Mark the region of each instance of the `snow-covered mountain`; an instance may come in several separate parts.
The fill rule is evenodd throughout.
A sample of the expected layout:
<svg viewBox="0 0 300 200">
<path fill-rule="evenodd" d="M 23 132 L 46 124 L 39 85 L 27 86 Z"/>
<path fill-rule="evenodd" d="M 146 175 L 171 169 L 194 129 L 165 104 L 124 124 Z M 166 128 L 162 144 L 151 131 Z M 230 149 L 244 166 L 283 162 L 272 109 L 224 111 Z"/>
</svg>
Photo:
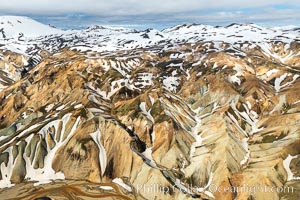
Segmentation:
<svg viewBox="0 0 300 200">
<path fill-rule="evenodd" d="M 293 27 L 272 28 L 262 27 L 252 24 L 239 24 L 235 23 L 227 26 L 213 26 L 197 24 L 188 24 L 180 25 L 165 29 L 161 31 L 153 29 L 141 30 L 143 31 L 125 28 L 115 28 L 99 26 L 92 26 L 82 30 L 70 30 L 64 31 L 45 25 L 26 17 L 6 16 L 2 16 L 0 22 L 0 27 L 3 33 L 3 38 L 0 37 L 0 50 L 12 52 L 22 55 L 22 62 L 17 63 L 25 66 L 27 57 L 31 64 L 24 69 L 11 67 L 8 74 L 7 63 L 2 68 L 6 77 L 0 83 L 0 87 L 3 87 L 14 80 L 20 79 L 22 72 L 26 72 L 32 66 L 40 62 L 42 58 L 40 54 L 44 50 L 50 53 L 59 52 L 61 49 L 66 48 L 83 52 L 93 52 L 97 54 L 110 54 L 121 50 L 148 49 L 152 52 L 167 51 L 176 48 L 176 46 L 184 44 L 194 45 L 201 42 L 206 52 L 221 52 L 226 51 L 237 56 L 243 56 L 245 50 L 254 50 L 258 47 L 267 56 L 284 64 L 287 59 L 291 59 L 298 54 L 291 52 L 278 54 L 275 45 L 279 43 L 285 45 L 285 49 L 289 49 L 291 43 L 300 41 L 300 29 Z M 180 54 L 175 54 L 172 56 L 174 60 Z"/>
<path fill-rule="evenodd" d="M 216 26 L 185 24 L 159 31 L 151 29 L 141 31 L 130 29 L 93 26 L 83 30 L 62 31 L 55 29 L 51 32 L 21 39 L 14 37 L 0 39 L 0 189 L 0 199 L 36 199 L 40 198 L 65 199 L 98 199 L 102 197 L 129 199 L 222 199 L 226 200 L 259 199 L 299 199 L 300 171 L 300 139 L 300 52 L 299 29 L 295 27 L 271 28 L 261 27 L 254 24 L 232 24 L 228 26 Z M 258 186 L 293 188 L 293 194 L 280 191 L 266 192 L 250 192 L 245 190 L 225 192 L 215 190 L 215 186 L 222 188 L 237 188 L 244 185 L 253 188 Z M 10 35 L 25 33 L 26 27 L 18 28 L 16 24 Z M 31 24 L 28 30 L 36 29 Z M 46 26 L 39 24 L 35 27 Z"/>
<path fill-rule="evenodd" d="M 0 41 L 5 44 L 0 48 L 15 51 L 25 54 L 29 54 L 34 51 L 36 46 L 42 49 L 53 51 L 64 47 L 75 48 L 82 51 L 88 51 L 86 50 L 101 52 L 105 51 L 126 50 L 141 48 L 146 48 L 158 46 L 171 46 L 175 44 L 203 42 L 207 41 L 210 42 L 228 43 L 238 47 L 241 45 L 255 47 L 257 43 L 280 42 L 288 43 L 300 40 L 300 30 L 294 27 L 282 29 L 278 28 L 271 28 L 261 27 L 254 24 L 232 24 L 228 26 L 215 26 L 191 24 L 180 25 L 160 31 L 152 29 L 141 31 L 123 28 L 114 28 L 99 26 L 93 26 L 83 30 L 74 30 L 64 31 L 47 26 L 26 17 L 2 16 L 0 19 L 0 30 L 2 30 L 2 37 L 0 34 Z"/>
<path fill-rule="evenodd" d="M 20 40 L 24 40 L 27 38 L 31 38 L 44 35 L 57 34 L 61 33 L 64 31 L 45 25 L 40 23 L 32 19 L 27 17 L 17 16 L 0 16 L 0 39 L 4 40 L 15 39 Z"/>
</svg>

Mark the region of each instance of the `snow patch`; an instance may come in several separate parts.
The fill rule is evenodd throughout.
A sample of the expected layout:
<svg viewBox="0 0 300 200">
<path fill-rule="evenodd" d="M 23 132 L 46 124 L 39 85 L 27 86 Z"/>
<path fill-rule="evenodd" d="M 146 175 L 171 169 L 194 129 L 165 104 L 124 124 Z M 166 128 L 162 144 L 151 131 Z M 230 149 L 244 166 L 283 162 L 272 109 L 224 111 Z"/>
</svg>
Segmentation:
<svg viewBox="0 0 300 200">
<path fill-rule="evenodd" d="M 116 178 L 112 180 L 112 182 L 118 184 L 119 185 L 129 192 L 132 192 L 132 190 L 131 186 L 128 185 L 124 183 L 122 179 L 120 178 Z"/>
<path fill-rule="evenodd" d="M 146 107 L 146 103 L 145 102 L 141 102 L 139 106 L 143 114 L 154 124 L 154 119 L 151 114 L 151 107 L 147 112 Z"/>
<path fill-rule="evenodd" d="M 290 168 L 290 164 L 293 159 L 298 157 L 297 155 L 293 156 L 290 155 L 290 153 L 284 161 L 283 159 L 283 165 L 285 170 L 286 170 L 288 177 L 287 176 L 287 181 L 296 180 L 300 180 L 300 177 L 295 177 Z"/>
<path fill-rule="evenodd" d="M 104 173 L 107 165 L 107 158 L 105 149 L 101 142 L 101 134 L 99 129 L 95 132 L 90 134 L 92 138 L 97 145 L 99 150 L 99 161 L 101 172 L 102 177 Z"/>
</svg>

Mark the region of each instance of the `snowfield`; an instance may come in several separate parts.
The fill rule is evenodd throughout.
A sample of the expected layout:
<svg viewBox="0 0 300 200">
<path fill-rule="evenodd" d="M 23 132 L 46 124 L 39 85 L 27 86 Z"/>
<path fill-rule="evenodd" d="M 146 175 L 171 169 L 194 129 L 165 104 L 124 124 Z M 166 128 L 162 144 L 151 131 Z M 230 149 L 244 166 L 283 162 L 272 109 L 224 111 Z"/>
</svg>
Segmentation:
<svg viewBox="0 0 300 200">
<path fill-rule="evenodd" d="M 62 47 L 69 47 L 81 51 L 91 51 L 100 52 L 120 50 L 125 50 L 154 47 L 155 46 L 162 46 L 166 50 L 172 47 L 174 44 L 204 42 L 214 42 L 214 49 L 223 50 L 218 46 L 223 43 L 231 44 L 235 48 L 254 48 L 258 46 L 263 49 L 266 55 L 280 60 L 284 62 L 286 58 L 281 58 L 276 54 L 270 52 L 270 47 L 267 42 L 274 41 L 278 41 L 289 44 L 291 42 L 300 39 L 300 30 L 293 27 L 278 28 L 271 28 L 263 27 L 253 24 L 232 24 L 228 26 L 216 26 L 193 24 L 185 24 L 165 29 L 161 31 L 153 29 L 148 29 L 143 31 L 125 28 L 115 28 L 99 26 L 92 26 L 83 30 L 69 30 L 65 31 L 45 25 L 29 18 L 17 16 L 0 16 L 0 43 L 4 45 L 0 49 L 9 50 L 20 53 L 32 55 L 33 47 L 37 45 L 43 49 L 55 51 Z M 170 56 L 174 59 L 183 56 L 179 54 L 174 54 Z M 169 48 L 167 44 L 172 44 Z"/>
</svg>

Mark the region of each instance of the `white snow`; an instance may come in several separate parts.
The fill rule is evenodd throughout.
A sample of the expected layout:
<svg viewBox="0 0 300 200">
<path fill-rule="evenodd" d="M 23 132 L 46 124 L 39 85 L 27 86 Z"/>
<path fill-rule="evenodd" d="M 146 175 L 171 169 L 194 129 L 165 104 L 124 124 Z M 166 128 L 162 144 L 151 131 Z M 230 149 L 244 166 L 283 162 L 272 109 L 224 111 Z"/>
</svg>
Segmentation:
<svg viewBox="0 0 300 200">
<path fill-rule="evenodd" d="M 199 134 L 198 135 L 199 129 L 201 126 L 201 120 L 199 116 L 198 118 L 198 111 L 200 108 L 197 110 L 192 110 L 196 113 L 196 117 L 195 115 L 194 119 L 196 122 L 196 126 L 192 128 L 192 131 L 190 132 L 191 136 L 195 139 L 195 142 L 192 143 L 190 151 L 190 157 L 193 157 L 196 150 L 196 146 L 197 147 L 201 146 L 203 140 Z"/>
<path fill-rule="evenodd" d="M 27 66 L 28 64 L 27 60 L 24 58 L 24 55 L 22 55 L 22 60 L 23 66 Z"/>
<path fill-rule="evenodd" d="M 98 108 L 88 108 L 89 111 L 93 113 L 103 113 L 104 111 Z"/>
<path fill-rule="evenodd" d="M 294 105 L 300 103 L 300 100 L 296 101 L 293 103 Z"/>
<path fill-rule="evenodd" d="M 283 165 L 285 170 L 286 170 L 288 177 L 287 176 L 287 181 L 296 180 L 300 180 L 300 177 L 295 177 L 290 168 L 290 164 L 293 159 L 298 157 L 297 155 L 293 156 L 292 156 L 289 154 L 287 158 L 284 160 L 283 161 Z"/>
<path fill-rule="evenodd" d="M 154 124 L 154 119 L 151 114 L 151 107 L 147 112 L 146 107 L 146 103 L 145 102 L 141 102 L 139 106 L 143 114 Z"/>
<path fill-rule="evenodd" d="M 217 62 L 215 62 L 213 66 L 213 69 L 217 68 L 218 66 Z"/>
<path fill-rule="evenodd" d="M 29 179 L 31 181 L 38 181 L 38 182 L 34 184 L 37 185 L 51 182 L 51 180 L 60 179 L 65 179 L 64 173 L 60 172 L 55 172 L 52 167 L 52 163 L 57 151 L 58 151 L 61 146 L 65 145 L 66 141 L 67 143 L 73 135 L 77 127 L 80 122 L 80 117 L 78 117 L 75 122 L 70 132 L 64 140 L 64 134 L 61 134 L 59 139 L 54 141 L 56 142 L 55 146 L 51 149 L 49 143 L 48 145 L 48 140 L 45 140 L 47 144 L 47 152 L 48 152 L 45 158 L 44 159 L 44 166 L 41 170 L 41 168 L 35 169 L 32 162 L 31 163 L 30 158 L 25 155 L 25 152 L 23 155 L 26 165 L 26 176 L 25 178 Z M 58 130 L 58 126 L 59 122 L 62 122 L 62 128 L 61 132 L 65 134 L 66 127 L 66 123 L 70 120 L 71 114 L 69 113 L 65 115 L 64 115 L 61 120 L 56 120 L 48 124 L 40 130 L 38 134 L 42 137 L 45 138 L 48 130 L 50 126 L 55 126 L 55 130 Z M 31 139 L 33 135 L 29 136 L 31 137 L 25 138 L 28 143 Z"/>
<path fill-rule="evenodd" d="M 93 85 L 93 83 L 89 82 L 85 85 L 89 88 L 91 95 L 89 97 L 90 100 L 98 104 L 99 104 L 97 99 L 94 97 L 100 97 L 106 100 L 110 100 L 112 96 L 118 92 L 121 89 L 125 87 L 129 89 L 130 90 L 136 90 L 140 91 L 141 89 L 134 86 L 133 81 L 128 79 L 129 78 L 120 78 L 122 79 L 115 80 L 111 82 L 111 85 L 110 90 L 104 91 L 99 88 L 95 88 Z M 131 76 L 127 75 L 125 76 L 129 77 Z"/>
<path fill-rule="evenodd" d="M 273 74 L 278 72 L 280 70 L 274 69 L 272 69 L 267 72 L 266 73 L 267 77 L 269 77 Z"/>
<path fill-rule="evenodd" d="M 64 109 L 66 105 L 62 105 L 58 107 L 57 106 L 56 111 L 60 111 Z"/>
<path fill-rule="evenodd" d="M 2 180 L 0 180 L 0 188 L 5 188 L 14 186 L 15 185 L 11 183 L 10 179 L 12 175 L 13 169 L 15 165 L 15 162 L 13 162 L 13 157 L 12 148 L 14 147 L 9 147 L 9 148 L 4 151 L 4 152 L 8 152 L 9 156 L 7 165 L 5 165 L 5 162 L 2 162 L 0 166 L 0 168 L 2 176 Z"/>
<path fill-rule="evenodd" d="M 200 65 L 202 61 L 201 60 L 197 62 L 192 64 L 192 67 Z"/>
<path fill-rule="evenodd" d="M 280 76 L 280 77 L 275 79 L 275 83 L 274 87 L 277 93 L 278 92 L 279 92 L 282 87 L 281 85 L 280 85 L 282 81 L 286 78 L 288 74 L 286 73 L 284 73 L 284 74 Z"/>
<path fill-rule="evenodd" d="M 111 181 L 119 185 L 129 192 L 132 192 L 132 189 L 129 185 L 125 184 L 121 178 L 116 178 Z"/>
<path fill-rule="evenodd" d="M 110 186 L 101 186 L 98 188 L 105 190 L 113 190 L 114 188 Z"/>
<path fill-rule="evenodd" d="M 95 132 L 90 134 L 94 141 L 97 145 L 99 150 L 99 163 L 101 171 L 101 172 L 102 177 L 104 173 L 107 165 L 107 158 L 105 149 L 101 142 L 101 133 L 99 129 Z"/>
<path fill-rule="evenodd" d="M 73 107 L 76 109 L 83 107 L 83 105 L 82 104 L 78 104 Z"/>
<path fill-rule="evenodd" d="M 250 102 L 248 101 L 246 101 L 246 104 L 249 110 L 253 107 L 252 106 Z"/>
<path fill-rule="evenodd" d="M 220 51 L 224 50 L 222 44 L 227 43 L 231 45 L 230 49 L 234 49 L 236 53 L 231 55 L 240 56 L 245 56 L 244 52 L 237 50 L 252 48 L 259 46 L 267 56 L 284 63 L 288 59 L 293 56 L 292 52 L 282 57 L 271 51 L 271 47 L 269 43 L 272 40 L 278 40 L 286 44 L 286 49 L 288 52 L 290 43 L 299 37 L 299 33 L 291 30 L 289 31 L 281 29 L 261 27 L 253 24 L 236 24 L 225 27 L 217 27 L 205 25 L 181 25 L 160 31 L 151 29 L 152 30 L 139 31 L 131 29 L 95 26 L 82 30 L 70 30 L 64 31 L 54 28 L 48 26 L 26 17 L 10 16 L 2 16 L 0 20 L 4 24 L 0 24 L 0 28 L 4 27 L 4 30 L 10 41 L 2 41 L 6 44 L 1 49 L 8 49 L 23 54 L 27 54 L 27 50 L 37 45 L 50 51 L 57 50 L 60 43 L 57 39 L 59 37 L 63 39 L 65 44 L 73 50 L 98 52 L 137 49 L 160 45 L 164 50 L 173 49 L 166 44 L 187 43 L 194 44 L 197 42 L 207 42 L 206 50 L 213 50 Z M 125 72 L 122 68 L 130 69 L 132 66 L 124 65 L 115 63 L 115 66 L 111 63 L 101 60 L 96 60 L 103 68 L 104 72 L 113 67 L 125 76 Z M 176 52 L 170 54 L 170 59 L 183 59 L 188 55 L 180 52 Z M 53 38 L 54 46 L 45 46 L 43 42 Z M 200 65 L 202 57 L 199 62 L 192 66 Z M 36 38 L 36 40 L 31 39 Z"/>
<path fill-rule="evenodd" d="M 180 77 L 164 77 L 163 82 L 163 88 L 169 91 L 170 92 L 176 92 L 177 88 L 179 85 Z"/>
<path fill-rule="evenodd" d="M 148 96 L 149 98 L 152 106 L 154 104 L 155 100 L 151 95 Z"/>
<path fill-rule="evenodd" d="M 199 192 L 203 192 L 212 198 L 216 198 L 214 196 L 208 189 L 212 182 L 213 178 L 213 174 L 211 171 L 208 182 L 207 183 L 204 187 L 200 188 L 197 188 L 198 193 Z"/>
<path fill-rule="evenodd" d="M 26 111 L 21 114 L 23 119 L 26 119 L 28 116 Z"/>
<path fill-rule="evenodd" d="M 257 113 L 252 110 L 249 110 L 246 104 L 243 104 L 243 108 L 244 107 L 246 111 L 240 112 L 236 107 L 235 103 L 233 102 L 230 104 L 232 109 L 234 110 L 235 114 L 239 116 L 251 126 L 251 129 L 249 133 L 246 134 L 248 135 L 252 135 L 257 132 L 263 130 L 263 127 L 259 128 L 258 128 L 257 124 L 259 120 L 258 117 Z M 228 113 L 231 119 L 235 122 L 238 127 L 240 127 L 238 123 L 230 113 Z M 243 133 L 247 133 L 245 131 L 240 128 L 240 131 L 241 129 Z"/>
<path fill-rule="evenodd" d="M 229 117 L 234 123 L 238 129 L 242 132 L 244 136 L 248 136 L 248 133 L 241 128 L 238 122 L 232 114 L 228 113 L 227 113 Z"/>
<path fill-rule="evenodd" d="M 24 40 L 24 37 L 35 37 L 45 35 L 56 34 L 60 34 L 64 32 L 64 31 L 54 28 L 51 27 L 38 22 L 30 18 L 21 16 L 0 16 L 0 29 L 3 28 L 6 38 L 7 39 L 12 38 L 16 39 L 24 34 L 23 38 Z M 0 40 L 2 39 L 2 35 L 0 33 Z"/>
<path fill-rule="evenodd" d="M 243 71 L 241 66 L 239 65 L 237 65 L 233 68 L 237 73 L 229 77 L 229 80 L 233 83 L 237 83 L 239 85 L 241 84 L 241 80 L 237 77 L 240 76 L 244 75 L 243 74 Z"/>
<path fill-rule="evenodd" d="M 277 93 L 280 92 L 281 89 L 292 84 L 293 83 L 300 77 L 300 75 L 297 74 L 293 75 L 293 80 L 286 83 L 282 85 L 280 84 L 289 76 L 291 76 L 291 74 L 285 73 L 284 74 L 280 76 L 281 77 L 275 79 L 275 83 L 274 87 Z"/>
<path fill-rule="evenodd" d="M 202 75 L 202 72 L 199 72 L 195 75 L 198 77 Z"/>
<path fill-rule="evenodd" d="M 154 84 L 153 81 L 153 75 L 152 73 L 148 73 L 142 72 L 144 73 L 138 73 L 138 75 L 137 79 L 134 83 L 134 85 L 140 88 L 146 88 L 148 86 L 152 86 Z"/>
<path fill-rule="evenodd" d="M 146 164 L 152 167 L 153 168 L 157 168 L 158 170 L 158 166 L 157 166 L 155 161 L 154 160 L 152 156 L 152 148 L 146 148 L 146 150 L 140 154 L 141 157 L 145 159 Z"/>
<path fill-rule="evenodd" d="M 52 104 L 50 104 L 46 106 L 45 109 L 48 113 L 55 105 L 53 104 Z"/>
<path fill-rule="evenodd" d="M 47 139 L 45 140 L 46 142 L 47 154 L 44 159 L 44 167 L 36 169 L 34 168 L 33 163 L 37 157 L 35 154 L 33 162 L 31 162 L 30 158 L 26 156 L 26 152 L 22 156 L 25 162 L 26 172 L 26 178 L 30 181 L 38 181 L 33 185 L 37 185 L 50 182 L 55 179 L 65 179 L 63 172 L 55 172 L 52 168 L 52 163 L 55 155 L 59 148 L 64 145 L 71 138 L 80 122 L 80 117 L 78 117 L 72 127 L 69 134 L 64 140 L 65 135 L 61 134 L 58 140 L 54 137 L 55 142 L 55 146 L 51 149 Z M 10 147 L 6 150 L 9 154 L 9 159 L 7 167 L 3 162 L 1 165 L 1 172 L 4 178 L 0 182 L 0 188 L 13 186 L 11 185 L 10 180 L 14 166 L 13 160 L 12 147 Z M 47 132 L 52 125 L 57 132 L 58 129 L 58 125 L 61 121 L 62 125 L 62 129 L 61 132 L 65 134 L 66 127 L 66 123 L 70 120 L 71 114 L 70 113 L 63 115 L 62 119 L 55 120 L 47 124 L 37 133 L 41 139 L 47 137 Z M 22 132 L 19 136 L 20 138 L 24 134 L 37 127 L 41 125 L 41 123 L 32 126 Z M 29 143 L 33 137 L 33 134 L 32 134 L 24 140 Z M 39 140 L 37 147 L 41 144 Z M 13 140 L 9 142 L 14 142 Z"/>
<path fill-rule="evenodd" d="M 240 161 L 240 165 L 242 165 L 246 164 L 250 157 L 250 153 L 248 143 L 249 138 L 243 138 L 242 141 L 242 146 L 246 152 L 246 154 L 243 160 Z"/>
<path fill-rule="evenodd" d="M 265 42 L 264 43 L 260 43 L 259 45 L 261 48 L 263 53 L 268 57 L 272 59 L 275 59 L 281 62 L 281 63 L 285 63 L 285 62 L 284 58 L 280 57 L 277 53 L 273 52 L 272 53 L 272 49 L 271 51 L 272 47 L 269 43 Z"/>
</svg>

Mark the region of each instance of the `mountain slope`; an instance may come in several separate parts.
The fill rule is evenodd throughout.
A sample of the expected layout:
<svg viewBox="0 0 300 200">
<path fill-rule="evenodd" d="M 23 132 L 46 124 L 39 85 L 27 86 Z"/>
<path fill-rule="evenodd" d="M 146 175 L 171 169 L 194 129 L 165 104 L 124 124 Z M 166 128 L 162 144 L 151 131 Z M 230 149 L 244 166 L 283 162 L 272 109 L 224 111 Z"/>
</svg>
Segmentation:
<svg viewBox="0 0 300 200">
<path fill-rule="evenodd" d="M 161 31 L 151 30 L 141 31 L 95 27 L 79 31 L 67 31 L 63 34 L 41 37 L 18 43 L 26 47 L 25 55 L 10 51 L 3 51 L 2 61 L 8 76 L 18 78 L 6 84 L 0 92 L 0 177 L 0 199 L 33 199 L 44 196 L 56 199 L 97 199 L 101 197 L 135 199 L 297 199 L 300 194 L 299 188 L 300 120 L 300 78 L 300 47 L 295 30 L 284 30 L 255 39 L 247 34 L 250 30 L 265 31 L 253 24 L 247 25 L 234 24 L 227 27 L 212 27 L 200 25 L 182 25 Z M 259 190 L 222 191 L 227 188 L 238 188 L 244 185 L 285 188 L 293 187 L 293 194 L 286 191 L 267 192 Z M 22 72 L 14 75 L 7 65 Z M 201 31 L 207 33 L 208 37 L 198 35 Z M 36 62 L 30 62 L 30 58 L 36 58 Z M 240 32 L 231 37 L 233 31 Z M 237 35 L 244 35 L 245 41 Z M 4 48 L 12 44 L 5 43 Z M 217 185 L 221 190 L 214 190 Z"/>
<path fill-rule="evenodd" d="M 60 33 L 64 32 L 60 30 L 40 23 L 34 20 L 27 17 L 19 16 L 0 16 L 0 40 L 2 39 L 7 40 L 12 39 L 25 40 L 25 38 L 30 38 L 44 35 L 48 35 Z"/>
</svg>

